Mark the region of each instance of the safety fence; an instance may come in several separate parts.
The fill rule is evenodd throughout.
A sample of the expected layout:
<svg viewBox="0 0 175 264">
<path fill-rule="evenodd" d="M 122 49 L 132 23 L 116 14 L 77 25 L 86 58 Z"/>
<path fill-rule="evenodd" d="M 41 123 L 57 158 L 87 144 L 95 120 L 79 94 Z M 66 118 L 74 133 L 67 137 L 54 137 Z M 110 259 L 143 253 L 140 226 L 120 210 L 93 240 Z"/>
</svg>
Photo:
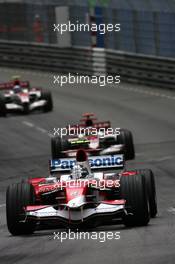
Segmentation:
<svg viewBox="0 0 175 264">
<path fill-rule="evenodd" d="M 110 23 L 114 25 L 120 23 L 121 25 L 121 32 L 109 32 L 103 35 L 97 32 L 96 39 L 96 46 L 107 49 L 118 50 L 135 53 L 149 55 L 168 57 L 175 57 L 175 15 L 175 0 L 164 1 L 156 0 L 152 1 L 142 0 L 134 0 L 122 1 L 110 0 L 106 6 L 100 6 L 101 1 L 91 0 L 96 4 L 94 7 L 94 14 L 93 21 L 98 24 L 103 23 L 108 24 Z M 22 41 L 43 43 L 60 45 L 56 34 L 53 29 L 53 24 L 57 22 L 57 18 L 60 17 L 61 10 L 57 16 L 58 9 L 64 6 L 67 10 L 67 19 L 74 23 L 88 23 L 90 12 L 89 1 L 67 0 L 62 1 L 52 0 L 38 0 L 24 1 L 20 2 L 16 0 L 16 2 L 6 1 L 0 2 L 0 39 L 11 41 Z M 91 47 L 92 41 L 90 32 L 70 32 L 70 43 L 67 42 L 67 46 L 77 46 Z"/>
</svg>

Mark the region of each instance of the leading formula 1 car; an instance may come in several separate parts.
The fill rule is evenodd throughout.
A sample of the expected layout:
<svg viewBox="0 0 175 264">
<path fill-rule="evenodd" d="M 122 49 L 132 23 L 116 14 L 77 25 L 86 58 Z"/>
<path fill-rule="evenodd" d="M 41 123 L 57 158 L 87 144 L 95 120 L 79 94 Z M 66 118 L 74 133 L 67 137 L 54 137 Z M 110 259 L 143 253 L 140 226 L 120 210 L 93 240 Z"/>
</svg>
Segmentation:
<svg viewBox="0 0 175 264">
<path fill-rule="evenodd" d="M 106 121 L 100 122 L 95 118 L 93 113 L 85 113 L 80 121 L 78 125 L 72 125 L 66 128 L 68 132 L 69 130 L 69 134 L 61 138 L 61 136 L 57 135 L 51 138 L 51 145 L 52 159 L 58 159 L 56 158 L 75 156 L 78 149 L 82 148 L 86 150 L 89 155 L 99 155 L 119 153 L 124 152 L 126 160 L 131 160 L 135 158 L 135 151 L 132 133 L 126 129 L 117 129 L 116 133 L 111 133 L 112 130 L 110 121 Z M 82 135 L 82 131 L 85 132 Z"/>
<path fill-rule="evenodd" d="M 1 83 L 0 86 L 0 116 L 4 116 L 4 117 L 9 113 L 16 112 L 20 112 L 24 114 L 28 114 L 32 111 L 38 109 L 42 110 L 46 112 L 52 111 L 53 107 L 52 95 L 49 91 L 45 91 L 40 88 L 32 88 L 30 87 L 30 83 L 27 81 L 20 81 L 19 76 L 15 76 L 13 81 L 6 83 Z"/>
<path fill-rule="evenodd" d="M 10 185 L 7 190 L 6 197 L 6 204 L 7 224 L 9 231 L 12 235 L 32 234 L 37 229 L 58 227 L 81 228 L 94 227 L 107 224 L 116 224 L 116 220 L 123 222 L 125 226 L 142 226 L 147 225 L 151 217 L 155 217 L 157 213 L 156 194 L 154 176 L 151 170 L 136 170 L 128 171 L 124 169 L 124 159 L 122 154 L 116 155 L 111 155 L 94 157 L 94 156 L 88 158 L 84 150 L 78 150 L 76 158 L 51 160 L 50 164 L 51 176 L 44 178 L 34 178 L 24 182 Z"/>
</svg>

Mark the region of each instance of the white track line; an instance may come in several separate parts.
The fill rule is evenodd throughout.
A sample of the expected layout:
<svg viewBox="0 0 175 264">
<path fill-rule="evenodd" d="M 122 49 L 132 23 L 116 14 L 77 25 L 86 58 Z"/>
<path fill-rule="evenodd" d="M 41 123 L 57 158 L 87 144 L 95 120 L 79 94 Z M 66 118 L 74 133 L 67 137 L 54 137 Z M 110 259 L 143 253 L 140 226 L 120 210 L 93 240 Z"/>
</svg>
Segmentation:
<svg viewBox="0 0 175 264">
<path fill-rule="evenodd" d="M 54 136 L 45 129 L 35 125 L 35 124 L 32 123 L 27 121 L 22 121 L 23 124 L 40 132 L 44 134 L 46 134 L 50 137 Z"/>
<path fill-rule="evenodd" d="M 160 158 L 155 160 L 155 161 L 160 162 L 173 159 L 173 156 L 167 156 Z"/>
<path fill-rule="evenodd" d="M 125 90 L 138 93 L 144 94 L 152 96 L 161 97 L 159 98 L 164 98 L 172 100 L 175 100 L 175 96 L 167 95 L 160 92 L 144 90 L 142 88 L 138 88 L 126 87 L 118 86 L 119 89 L 124 90 Z M 115 87 L 117 86 L 113 86 L 111 87 Z"/>
<path fill-rule="evenodd" d="M 34 124 L 30 122 L 26 121 L 22 121 L 23 124 L 29 127 L 34 127 Z"/>
<path fill-rule="evenodd" d="M 175 214 L 175 207 L 170 207 L 170 209 L 169 207 L 167 211 L 170 213 Z"/>
<path fill-rule="evenodd" d="M 174 160 L 174 156 L 169 156 L 165 157 L 152 159 L 145 159 L 144 162 L 150 163 L 155 162 L 153 163 L 158 162 L 156 163 L 163 162 L 169 160 Z"/>
<path fill-rule="evenodd" d="M 42 133 L 48 133 L 46 129 L 36 126 L 36 128 L 35 126 L 36 130 L 40 131 Z"/>
</svg>

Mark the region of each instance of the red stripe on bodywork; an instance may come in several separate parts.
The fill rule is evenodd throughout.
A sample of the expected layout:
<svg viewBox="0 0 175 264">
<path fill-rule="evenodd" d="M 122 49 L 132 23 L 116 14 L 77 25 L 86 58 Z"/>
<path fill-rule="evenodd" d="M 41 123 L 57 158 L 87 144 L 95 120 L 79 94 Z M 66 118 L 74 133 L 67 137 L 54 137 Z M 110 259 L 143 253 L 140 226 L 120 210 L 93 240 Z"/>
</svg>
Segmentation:
<svg viewBox="0 0 175 264">
<path fill-rule="evenodd" d="M 110 200 L 112 201 L 106 200 L 108 201 L 102 201 L 101 203 L 109 204 L 114 205 L 124 205 L 126 202 L 126 200 Z"/>
<path fill-rule="evenodd" d="M 51 206 L 45 205 L 38 205 L 36 206 L 27 206 L 25 209 L 25 211 L 35 211 L 49 207 Z"/>
</svg>

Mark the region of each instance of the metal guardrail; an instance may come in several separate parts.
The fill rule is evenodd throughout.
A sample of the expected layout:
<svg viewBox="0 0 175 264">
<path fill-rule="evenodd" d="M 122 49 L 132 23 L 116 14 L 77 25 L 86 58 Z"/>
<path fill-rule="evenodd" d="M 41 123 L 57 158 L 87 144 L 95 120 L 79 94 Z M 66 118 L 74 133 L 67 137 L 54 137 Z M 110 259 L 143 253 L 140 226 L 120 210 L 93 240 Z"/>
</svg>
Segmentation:
<svg viewBox="0 0 175 264">
<path fill-rule="evenodd" d="M 60 73 L 74 73 L 92 75 L 95 71 L 100 74 L 106 70 L 104 62 L 104 50 L 100 50 L 96 52 L 90 48 L 74 47 L 76 48 L 59 48 L 55 45 L 23 43 L 19 42 L 6 42 L 2 41 L 4 42 L 0 42 L 0 66 L 6 66 L 29 69 L 50 71 Z M 95 55 L 95 60 L 93 59 Z"/>
<path fill-rule="evenodd" d="M 138 54 L 128 53 L 110 50 L 107 50 L 106 55 L 106 65 L 108 74 L 116 75 L 116 73 L 119 73 L 121 77 L 121 80 L 134 83 L 150 85 L 151 86 L 156 86 L 166 88 L 175 88 L 175 59 L 166 58 L 162 57 L 150 56 Z"/>
<path fill-rule="evenodd" d="M 152 56 L 148 56 L 122 52 L 111 50 L 107 50 L 95 48 L 94 49 L 81 47 L 63 48 L 59 48 L 55 45 L 15 42 L 10 42 L 0 41 L 0 66 L 4 66 L 28 69 L 41 70 L 67 74 L 69 72 L 77 74 L 90 75 L 102 75 L 106 74 L 111 75 L 120 75 L 122 80 L 124 81 L 161 87 L 168 88 L 175 88 L 175 59 L 164 58 L 160 58 Z"/>
</svg>

